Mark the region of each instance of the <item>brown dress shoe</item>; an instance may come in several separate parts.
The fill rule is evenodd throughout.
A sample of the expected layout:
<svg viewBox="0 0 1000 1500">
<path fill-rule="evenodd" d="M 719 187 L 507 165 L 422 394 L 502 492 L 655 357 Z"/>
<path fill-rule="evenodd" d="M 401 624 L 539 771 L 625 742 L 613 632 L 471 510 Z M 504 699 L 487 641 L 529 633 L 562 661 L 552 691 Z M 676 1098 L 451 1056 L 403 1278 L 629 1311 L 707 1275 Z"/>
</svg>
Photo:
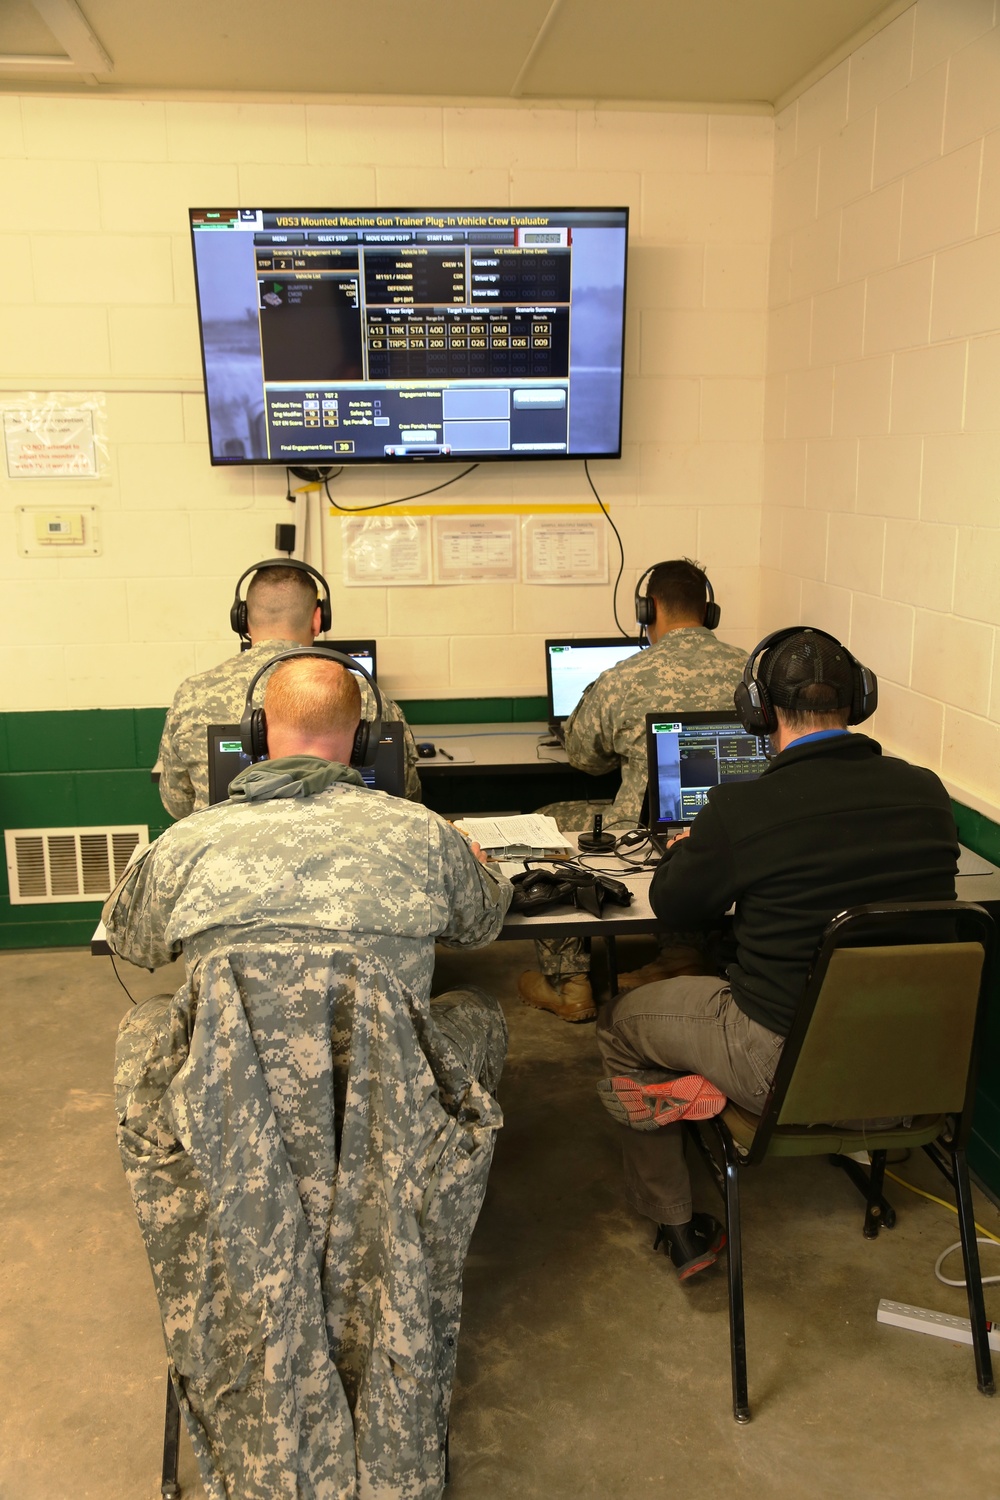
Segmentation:
<svg viewBox="0 0 1000 1500">
<path fill-rule="evenodd" d="M 596 1009 L 589 977 L 585 974 L 574 975 L 554 984 L 538 971 L 526 971 L 518 981 L 518 991 L 522 1002 L 536 1008 L 549 1011 L 564 1020 L 571 1022 L 587 1021 L 596 1017 Z"/>
<path fill-rule="evenodd" d="M 655 960 L 633 971 L 618 974 L 618 990 L 630 990 L 652 983 L 666 980 L 683 975 L 709 975 L 716 972 L 702 951 L 694 947 L 679 946 L 662 951 Z"/>
</svg>

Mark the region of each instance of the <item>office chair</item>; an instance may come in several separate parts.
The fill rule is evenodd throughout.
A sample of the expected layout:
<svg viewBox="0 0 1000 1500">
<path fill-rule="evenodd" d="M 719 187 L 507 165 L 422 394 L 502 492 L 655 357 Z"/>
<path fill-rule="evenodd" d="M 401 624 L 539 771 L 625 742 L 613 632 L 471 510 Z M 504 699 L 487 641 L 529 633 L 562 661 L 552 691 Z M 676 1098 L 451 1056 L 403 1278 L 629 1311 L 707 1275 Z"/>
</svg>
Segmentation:
<svg viewBox="0 0 1000 1500">
<path fill-rule="evenodd" d="M 701 1128 L 712 1127 L 724 1164 L 702 1144 L 724 1196 L 728 1239 L 728 1277 L 733 1406 L 736 1422 L 749 1422 L 740 1207 L 740 1172 L 770 1157 L 869 1151 L 871 1173 L 859 1173 L 866 1193 L 865 1237 L 873 1238 L 895 1219 L 881 1195 L 887 1150 L 922 1146 L 953 1186 L 959 1217 L 978 1389 L 992 1395 L 994 1386 L 966 1154 L 975 1094 L 978 1055 L 985 1017 L 994 923 L 983 907 L 957 901 L 859 906 L 841 913 L 825 928 L 767 1099 L 759 1117 L 731 1103 L 722 1114 Z"/>
</svg>

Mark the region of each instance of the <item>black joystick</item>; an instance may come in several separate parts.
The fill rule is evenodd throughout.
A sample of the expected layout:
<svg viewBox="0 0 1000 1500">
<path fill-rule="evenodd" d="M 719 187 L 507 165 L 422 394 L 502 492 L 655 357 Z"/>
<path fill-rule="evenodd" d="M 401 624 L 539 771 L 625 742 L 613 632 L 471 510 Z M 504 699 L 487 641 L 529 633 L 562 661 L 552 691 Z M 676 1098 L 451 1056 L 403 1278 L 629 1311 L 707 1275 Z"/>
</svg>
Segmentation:
<svg viewBox="0 0 1000 1500">
<path fill-rule="evenodd" d="M 590 852 L 599 852 L 611 850 L 616 845 L 614 836 L 603 831 L 603 817 L 601 813 L 595 813 L 593 827 L 590 832 L 583 832 L 578 835 L 578 846 L 581 851 Z"/>
</svg>

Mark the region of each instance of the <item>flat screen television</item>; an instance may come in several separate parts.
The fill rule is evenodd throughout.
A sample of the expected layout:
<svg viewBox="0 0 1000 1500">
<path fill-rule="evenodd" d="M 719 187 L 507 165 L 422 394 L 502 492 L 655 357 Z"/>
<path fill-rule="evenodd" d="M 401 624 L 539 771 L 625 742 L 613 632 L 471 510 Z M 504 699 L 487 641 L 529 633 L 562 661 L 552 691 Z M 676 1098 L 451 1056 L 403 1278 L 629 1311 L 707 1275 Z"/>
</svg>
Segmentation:
<svg viewBox="0 0 1000 1500">
<path fill-rule="evenodd" d="M 212 463 L 325 467 L 372 462 L 528 460 L 620 457 L 628 209 L 325 209 L 193 208 L 190 215 Z"/>
</svg>

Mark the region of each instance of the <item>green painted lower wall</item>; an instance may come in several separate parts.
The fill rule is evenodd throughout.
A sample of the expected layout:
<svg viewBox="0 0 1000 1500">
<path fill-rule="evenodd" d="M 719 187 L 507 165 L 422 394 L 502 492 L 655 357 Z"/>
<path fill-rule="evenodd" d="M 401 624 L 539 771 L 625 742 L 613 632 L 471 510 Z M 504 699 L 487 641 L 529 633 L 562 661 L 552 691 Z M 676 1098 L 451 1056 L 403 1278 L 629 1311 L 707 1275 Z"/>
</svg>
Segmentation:
<svg viewBox="0 0 1000 1500">
<path fill-rule="evenodd" d="M 142 823 L 154 838 L 170 823 L 148 774 L 156 759 L 165 709 L 124 709 L 0 714 L 0 826 L 4 829 Z M 0 878 L 0 949 L 80 945 L 88 943 L 101 908 L 99 901 L 12 906 L 5 865 Z M 970 1156 L 972 1168 L 993 1193 L 1000 1196 L 1000 980 L 998 976 L 988 1025 Z M 410 725 L 453 723 L 524 722 L 546 718 L 546 699 L 529 697 L 449 700 L 401 700 Z M 983 857 L 1000 865 L 1000 825 L 960 803 L 953 803 L 960 841 Z M 524 778 L 493 778 L 483 810 L 513 805 L 512 799 L 532 790 Z M 583 777 L 578 788 L 573 779 L 581 773 L 567 773 L 566 783 L 546 793 L 551 797 L 613 794 L 613 784 Z M 449 789 L 442 785 L 433 801 L 440 810 L 459 811 L 441 804 Z M 470 790 L 467 782 L 462 791 L 467 802 Z"/>
</svg>

